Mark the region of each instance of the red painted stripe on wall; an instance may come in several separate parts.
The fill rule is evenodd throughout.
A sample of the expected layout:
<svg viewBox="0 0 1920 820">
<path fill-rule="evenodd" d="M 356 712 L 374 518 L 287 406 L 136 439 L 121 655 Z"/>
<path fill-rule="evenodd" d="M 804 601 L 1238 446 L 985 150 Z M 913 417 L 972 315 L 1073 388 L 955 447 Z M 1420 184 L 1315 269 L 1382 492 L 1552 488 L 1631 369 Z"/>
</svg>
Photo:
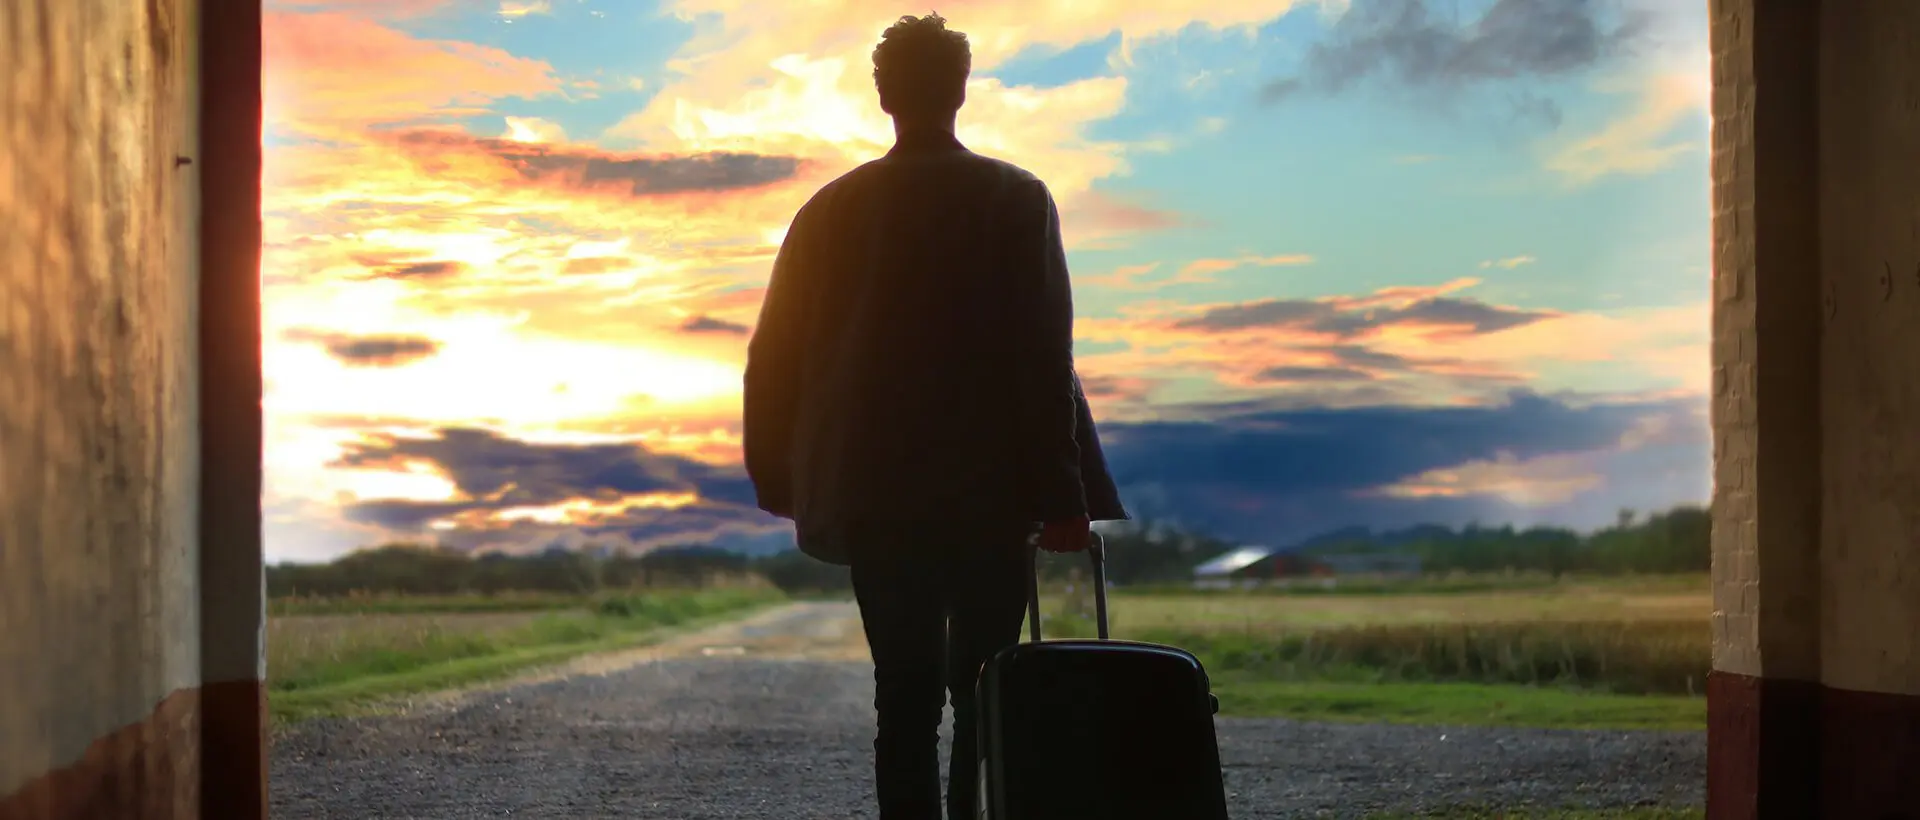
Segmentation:
<svg viewBox="0 0 1920 820">
<path fill-rule="evenodd" d="M 192 818 L 200 815 L 201 763 L 199 748 L 201 722 L 199 689 L 182 689 L 161 700 L 149 717 L 94 740 L 78 761 L 37 778 L 0 801 L 0 817 L 9 820 L 119 820 L 123 818 Z"/>
</svg>

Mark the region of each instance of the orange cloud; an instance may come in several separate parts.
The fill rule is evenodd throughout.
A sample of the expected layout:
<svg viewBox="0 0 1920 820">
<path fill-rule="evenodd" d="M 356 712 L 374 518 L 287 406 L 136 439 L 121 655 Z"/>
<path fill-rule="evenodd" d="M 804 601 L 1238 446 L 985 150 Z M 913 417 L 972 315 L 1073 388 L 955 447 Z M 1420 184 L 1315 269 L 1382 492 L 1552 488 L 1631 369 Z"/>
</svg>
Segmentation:
<svg viewBox="0 0 1920 820">
<path fill-rule="evenodd" d="M 1312 256 L 1304 254 L 1289 254 L 1268 256 L 1246 256 L 1234 258 L 1218 258 L 1200 259 L 1189 263 L 1181 269 L 1179 275 L 1183 277 L 1200 277 L 1195 281 L 1211 281 L 1209 277 L 1213 274 L 1245 266 L 1271 267 L 1276 266 L 1293 266 L 1310 264 L 1315 260 Z"/>
<path fill-rule="evenodd" d="M 1268 256 L 1246 256 L 1235 258 L 1204 258 L 1189 262 L 1172 275 L 1155 279 L 1145 277 L 1160 268 L 1159 262 L 1122 266 L 1105 275 L 1081 277 L 1080 282 L 1099 285 L 1118 290 L 1139 291 L 1152 290 L 1179 284 L 1205 284 L 1215 282 L 1212 275 L 1246 266 L 1270 267 L 1312 264 L 1314 258 L 1306 253 Z"/>
<path fill-rule="evenodd" d="M 1062 208 L 1063 241 L 1069 249 L 1106 249 L 1123 247 L 1142 234 L 1188 226 L 1188 220 L 1174 212 L 1154 208 L 1098 191 L 1087 191 L 1069 200 Z"/>
<path fill-rule="evenodd" d="M 1565 389 L 1594 389 L 1608 369 L 1621 368 L 1666 379 L 1666 388 L 1697 396 L 1705 390 L 1703 306 L 1612 314 L 1574 313 L 1521 309 L 1454 295 L 1474 280 L 1457 280 L 1432 286 L 1386 288 L 1367 294 L 1316 299 L 1276 299 L 1207 305 L 1135 304 L 1116 317 L 1086 318 L 1076 323 L 1080 340 L 1104 348 L 1081 358 L 1082 371 L 1090 376 L 1155 379 L 1165 387 L 1156 399 L 1223 400 L 1252 396 L 1296 396 L 1324 404 L 1398 402 L 1427 405 L 1480 400 L 1529 382 Z"/>
<path fill-rule="evenodd" d="M 1490 459 L 1479 459 L 1453 466 L 1428 470 L 1370 491 L 1372 495 L 1405 498 L 1492 496 L 1524 508 L 1563 504 L 1584 493 L 1603 487 L 1606 483 L 1601 462 L 1611 456 L 1648 447 L 1668 444 L 1678 436 L 1672 415 L 1653 415 L 1640 418 L 1610 446 L 1591 450 L 1521 458 L 1503 450 Z"/>
<path fill-rule="evenodd" d="M 1162 263 L 1156 262 L 1121 266 L 1104 275 L 1088 275 L 1077 277 L 1080 283 L 1098 285 L 1116 289 L 1129 290 L 1146 289 L 1152 286 L 1141 282 L 1140 278 L 1158 269 Z"/>
<path fill-rule="evenodd" d="M 509 188 L 531 183 L 583 194 L 640 197 L 725 192 L 761 187 L 794 179 L 802 167 L 795 157 L 713 152 L 693 155 L 620 154 L 585 146 L 515 140 L 476 138 L 459 131 L 419 129 L 394 133 L 390 138 L 399 151 L 415 160 L 425 172 L 442 177 L 457 176 L 469 184 Z"/>
<path fill-rule="evenodd" d="M 1523 507 L 1562 504 L 1585 492 L 1602 487 L 1605 478 L 1594 469 L 1587 454 L 1558 454 L 1527 459 L 1516 458 L 1512 453 L 1502 452 L 1493 459 L 1475 461 L 1453 467 L 1431 470 L 1378 489 L 1374 494 L 1388 497 L 1411 498 L 1494 496 Z"/>
<path fill-rule="evenodd" d="M 1104 375 L 1082 375 L 1082 387 L 1088 397 L 1096 400 L 1135 403 L 1143 403 L 1150 399 L 1156 385 L 1154 380 L 1126 376 Z"/>
<path fill-rule="evenodd" d="M 511 19 L 540 14 L 550 14 L 552 10 L 550 2 L 546 0 L 500 0 L 497 14 L 502 17 Z"/>
<path fill-rule="evenodd" d="M 560 84 L 551 67 L 543 61 L 520 58 L 498 49 L 464 42 L 418 39 L 366 18 L 340 13 L 269 12 L 263 20 L 266 121 L 269 127 L 330 134 L 356 131 L 364 125 L 486 112 L 491 101 L 505 97 L 532 97 L 559 92 Z"/>
<path fill-rule="evenodd" d="M 286 10 L 306 12 L 338 12 L 363 17 L 409 18 L 430 14 L 447 8 L 463 6 L 479 7 L 487 4 L 482 0 L 268 0 L 265 4 L 268 13 Z"/>
<path fill-rule="evenodd" d="M 547 504 L 500 507 L 496 509 L 462 510 L 427 522 L 430 528 L 440 530 L 463 529 L 488 529 L 521 521 L 578 526 L 602 526 L 616 522 L 636 510 L 661 509 L 678 509 L 697 503 L 700 496 L 690 492 L 628 494 L 609 499 L 573 498 Z"/>
<path fill-rule="evenodd" d="M 1592 132 L 1552 147 L 1546 159 L 1547 169 L 1558 172 L 1569 185 L 1582 185 L 1615 174 L 1634 175 L 1650 173 L 1665 167 L 1687 153 L 1703 149 L 1707 131 L 1707 105 L 1710 99 L 1710 76 L 1703 53 L 1698 60 L 1655 72 L 1639 81 L 1634 105 L 1627 113 Z M 1689 122 L 1694 126 L 1687 134 L 1674 133 Z"/>
</svg>

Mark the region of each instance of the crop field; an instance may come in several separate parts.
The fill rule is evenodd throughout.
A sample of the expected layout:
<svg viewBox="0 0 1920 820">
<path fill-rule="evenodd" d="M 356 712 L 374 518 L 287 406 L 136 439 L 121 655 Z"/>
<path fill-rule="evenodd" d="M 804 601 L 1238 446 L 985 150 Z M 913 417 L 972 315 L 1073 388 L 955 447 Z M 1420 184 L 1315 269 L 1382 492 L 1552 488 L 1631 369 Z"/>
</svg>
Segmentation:
<svg viewBox="0 0 1920 820">
<path fill-rule="evenodd" d="M 1704 678 L 1710 666 L 1709 594 L 1703 577 L 1690 576 L 1563 583 L 1552 587 L 1438 594 L 1425 592 L 1325 595 L 1252 591 L 1115 593 L 1109 618 L 1115 637 L 1171 644 L 1193 651 L 1208 667 L 1226 713 L 1278 715 L 1304 718 L 1692 729 L 1704 725 Z M 1092 633 L 1090 596 L 1083 590 L 1057 591 L 1043 607 L 1050 637 L 1086 636 Z"/>
</svg>

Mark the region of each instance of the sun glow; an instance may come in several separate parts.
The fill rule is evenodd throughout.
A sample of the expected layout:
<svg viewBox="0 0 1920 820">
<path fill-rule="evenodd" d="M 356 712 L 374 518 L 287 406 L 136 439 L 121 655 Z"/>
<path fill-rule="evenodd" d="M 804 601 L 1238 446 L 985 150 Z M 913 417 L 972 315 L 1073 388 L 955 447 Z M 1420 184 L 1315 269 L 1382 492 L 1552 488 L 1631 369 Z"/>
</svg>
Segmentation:
<svg viewBox="0 0 1920 820">
<path fill-rule="evenodd" d="M 570 499 L 556 504 L 469 510 L 431 522 L 429 526 L 438 529 L 458 527 L 474 527 L 483 528 L 521 522 L 561 525 L 588 526 L 621 516 L 636 510 L 671 510 L 697 503 L 700 498 L 692 492 L 668 493 L 663 492 L 626 495 L 611 499 Z"/>
</svg>

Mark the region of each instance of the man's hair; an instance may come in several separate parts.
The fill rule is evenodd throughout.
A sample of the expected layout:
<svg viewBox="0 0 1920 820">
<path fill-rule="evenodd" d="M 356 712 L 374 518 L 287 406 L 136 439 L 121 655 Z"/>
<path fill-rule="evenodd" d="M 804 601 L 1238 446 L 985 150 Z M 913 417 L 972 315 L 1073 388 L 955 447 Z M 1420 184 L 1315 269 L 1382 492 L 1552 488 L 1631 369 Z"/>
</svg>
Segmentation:
<svg viewBox="0 0 1920 820">
<path fill-rule="evenodd" d="M 896 117 L 916 118 L 948 115 L 958 110 L 965 100 L 965 85 L 971 69 L 971 54 L 966 34 L 946 29 L 946 20 L 934 12 L 924 17 L 903 16 L 882 33 L 882 40 L 873 51 L 874 77 L 882 109 Z"/>
</svg>

